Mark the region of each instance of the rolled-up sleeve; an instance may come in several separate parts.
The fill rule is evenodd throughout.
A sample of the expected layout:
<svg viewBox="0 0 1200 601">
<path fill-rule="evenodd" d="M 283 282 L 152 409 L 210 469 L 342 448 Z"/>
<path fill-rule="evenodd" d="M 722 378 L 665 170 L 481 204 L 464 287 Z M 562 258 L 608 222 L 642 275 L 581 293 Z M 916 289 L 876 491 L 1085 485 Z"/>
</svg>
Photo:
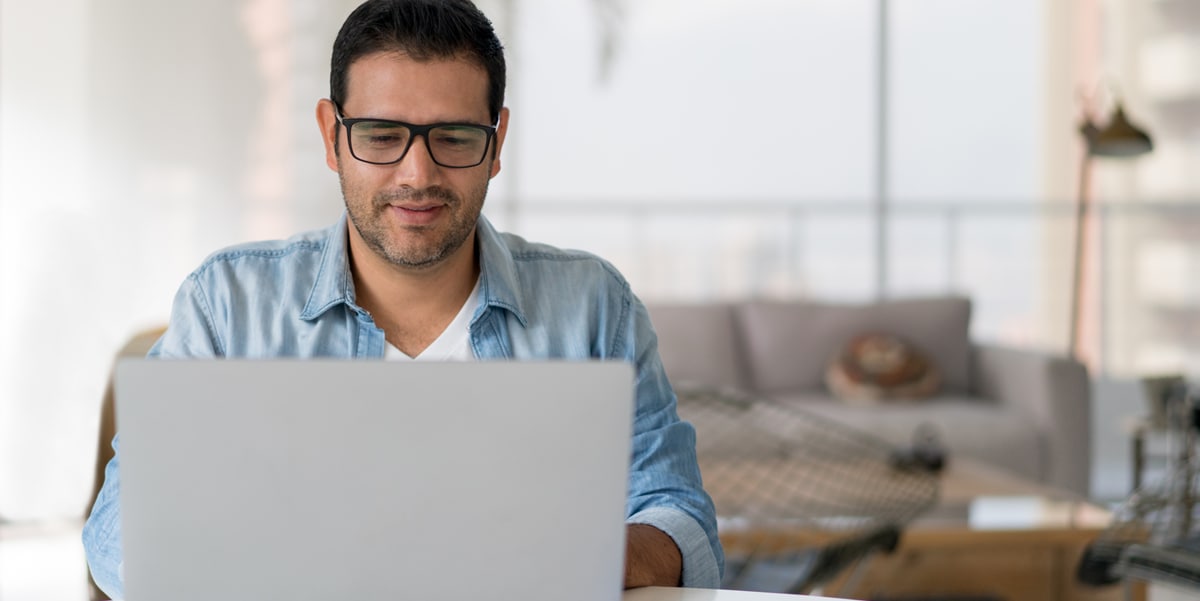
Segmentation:
<svg viewBox="0 0 1200 601">
<path fill-rule="evenodd" d="M 651 507 L 629 517 L 626 523 L 650 525 L 662 531 L 672 538 L 679 550 L 683 559 L 682 586 L 693 588 L 719 588 L 721 580 L 721 568 L 708 535 L 696 520 L 684 512 L 668 507 Z"/>
</svg>

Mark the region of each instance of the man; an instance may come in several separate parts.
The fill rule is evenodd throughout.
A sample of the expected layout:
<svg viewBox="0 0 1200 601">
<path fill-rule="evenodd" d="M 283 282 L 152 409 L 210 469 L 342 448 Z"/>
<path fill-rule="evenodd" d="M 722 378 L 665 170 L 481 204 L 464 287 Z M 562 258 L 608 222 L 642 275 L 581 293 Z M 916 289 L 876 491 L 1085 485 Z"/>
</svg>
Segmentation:
<svg viewBox="0 0 1200 601">
<path fill-rule="evenodd" d="M 331 97 L 318 102 L 317 117 L 329 167 L 339 174 L 347 213 L 334 227 L 285 240 L 237 246 L 214 254 L 186 279 L 175 298 L 169 329 L 150 352 L 150 357 L 347 357 L 450 360 L 619 358 L 635 364 L 637 374 L 636 409 L 627 513 L 626 586 L 718 586 L 723 561 L 711 501 L 701 488 L 691 426 L 677 420 L 674 397 L 664 373 L 646 311 L 613 267 L 590 254 L 563 251 L 496 232 L 481 214 L 489 180 L 498 173 L 510 113 L 503 106 L 505 65 L 502 48 L 487 18 L 467 0 L 370 0 L 351 13 L 332 48 Z M 122 594 L 118 454 L 107 467 L 105 483 L 83 532 L 88 561 L 97 584 L 117 598 Z"/>
</svg>

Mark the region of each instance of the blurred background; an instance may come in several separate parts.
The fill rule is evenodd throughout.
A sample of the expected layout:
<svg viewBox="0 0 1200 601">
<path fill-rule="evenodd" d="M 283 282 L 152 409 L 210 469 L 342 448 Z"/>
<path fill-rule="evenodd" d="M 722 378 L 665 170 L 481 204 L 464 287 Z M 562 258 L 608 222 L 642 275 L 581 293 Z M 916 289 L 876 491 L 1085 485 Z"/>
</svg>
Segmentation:
<svg viewBox="0 0 1200 601">
<path fill-rule="evenodd" d="M 1200 369 L 1200 246 L 1200 169 L 1200 10 L 1185 0 L 478 0 L 509 48 L 511 133 L 485 212 L 499 227 L 545 242 L 594 251 L 614 261 L 645 300 L 800 296 L 855 301 L 959 291 L 974 299 L 973 337 L 1065 353 L 1068 347 L 1075 213 L 1084 147 L 1078 128 L 1085 116 L 1103 122 L 1118 102 L 1155 137 L 1155 152 L 1133 160 L 1096 160 L 1088 179 L 1092 204 L 1082 295 L 1080 352 L 1098 378 Z M 358 0 L 208 0 L 202 3 L 137 0 L 0 0 L 0 519 L 19 522 L 79 517 L 88 504 L 100 401 L 114 353 L 134 331 L 166 321 L 175 288 L 206 255 L 224 245 L 329 225 L 343 210 L 336 175 L 326 168 L 314 116 L 316 101 L 328 94 L 328 55 L 336 30 Z M 1127 484 L 1097 479 L 1115 497 Z"/>
</svg>

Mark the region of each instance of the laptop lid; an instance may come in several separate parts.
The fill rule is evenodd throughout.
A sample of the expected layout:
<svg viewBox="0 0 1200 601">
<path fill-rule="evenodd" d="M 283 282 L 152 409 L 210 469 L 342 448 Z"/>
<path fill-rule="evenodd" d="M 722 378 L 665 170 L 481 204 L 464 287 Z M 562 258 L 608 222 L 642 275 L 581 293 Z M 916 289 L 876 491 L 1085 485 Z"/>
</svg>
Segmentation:
<svg viewBox="0 0 1200 601">
<path fill-rule="evenodd" d="M 624 522 L 632 417 L 633 373 L 630 365 L 614 362 L 500 362 L 408 363 L 336 360 L 125 360 L 116 368 L 126 598 L 131 601 L 394 599 L 493 599 L 608 601 L 620 599 L 623 578 Z"/>
</svg>

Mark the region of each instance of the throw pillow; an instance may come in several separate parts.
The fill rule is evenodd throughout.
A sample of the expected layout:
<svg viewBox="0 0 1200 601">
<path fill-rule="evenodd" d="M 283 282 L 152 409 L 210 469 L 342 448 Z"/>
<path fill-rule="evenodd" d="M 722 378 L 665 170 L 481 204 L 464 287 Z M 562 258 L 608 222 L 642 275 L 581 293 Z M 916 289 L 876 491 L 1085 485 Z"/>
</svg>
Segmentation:
<svg viewBox="0 0 1200 601">
<path fill-rule="evenodd" d="M 852 338 L 836 355 L 826 369 L 826 384 L 835 397 L 849 402 L 875 402 L 899 399 L 922 399 L 934 395 L 940 387 L 941 379 L 939 372 L 924 352 L 899 337 L 884 333 L 867 333 Z"/>
</svg>

